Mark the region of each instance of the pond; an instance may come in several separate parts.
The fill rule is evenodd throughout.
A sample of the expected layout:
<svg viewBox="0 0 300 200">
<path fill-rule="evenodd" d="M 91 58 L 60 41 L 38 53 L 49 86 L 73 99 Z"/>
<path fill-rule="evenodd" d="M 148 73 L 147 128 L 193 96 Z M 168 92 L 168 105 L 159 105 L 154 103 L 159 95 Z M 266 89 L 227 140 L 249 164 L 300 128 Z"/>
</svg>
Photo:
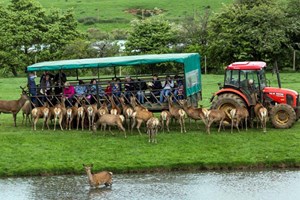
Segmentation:
<svg viewBox="0 0 300 200">
<path fill-rule="evenodd" d="M 0 179 L 0 199 L 12 200 L 41 199 L 124 199 L 137 199 L 162 200 L 205 199 L 244 200 L 250 199 L 273 200 L 281 199 L 288 200 L 300 199 L 300 171 L 259 171 L 245 172 L 241 172 L 181 172 L 163 173 L 141 174 L 115 174 L 112 188 L 107 188 L 91 189 L 88 184 L 87 176 L 60 176 L 38 177 L 10 178 L 4 178 Z"/>
</svg>

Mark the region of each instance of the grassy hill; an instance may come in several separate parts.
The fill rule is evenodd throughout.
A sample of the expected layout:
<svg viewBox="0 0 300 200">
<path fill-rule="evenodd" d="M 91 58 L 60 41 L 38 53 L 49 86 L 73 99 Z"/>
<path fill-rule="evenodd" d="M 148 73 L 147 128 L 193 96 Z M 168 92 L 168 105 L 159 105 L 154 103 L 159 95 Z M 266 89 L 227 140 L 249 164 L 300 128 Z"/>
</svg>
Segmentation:
<svg viewBox="0 0 300 200">
<path fill-rule="evenodd" d="M 85 25 L 82 23 L 79 24 L 79 30 L 85 30 L 91 27 L 98 28 L 104 31 L 109 31 L 115 29 L 119 29 L 128 28 L 130 25 L 130 21 L 137 17 L 132 13 L 141 9 L 147 9 L 152 10 L 156 8 L 162 11 L 166 18 L 172 21 L 179 21 L 188 16 L 192 16 L 196 12 L 200 13 L 204 11 L 205 8 L 210 7 L 214 11 L 220 9 L 225 4 L 231 3 L 235 0 L 191 0 L 187 2 L 186 1 L 164 0 L 135 0 L 137 1 L 129 0 L 90 0 L 86 1 L 78 0 L 40 0 L 40 2 L 44 8 L 58 8 L 65 10 L 69 8 L 73 8 L 77 19 L 91 24 Z M 11 0 L 0 0 L 0 5 L 8 5 Z"/>
</svg>

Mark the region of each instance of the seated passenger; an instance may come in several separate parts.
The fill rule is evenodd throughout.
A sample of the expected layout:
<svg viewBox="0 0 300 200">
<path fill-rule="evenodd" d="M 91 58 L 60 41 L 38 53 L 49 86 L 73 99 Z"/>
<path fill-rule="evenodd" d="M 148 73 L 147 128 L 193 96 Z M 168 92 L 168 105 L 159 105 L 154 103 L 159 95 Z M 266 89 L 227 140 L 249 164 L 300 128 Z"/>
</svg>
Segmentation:
<svg viewBox="0 0 300 200">
<path fill-rule="evenodd" d="M 74 86 L 70 85 L 71 84 L 67 81 L 68 82 L 65 82 L 63 91 L 63 95 L 67 98 L 66 99 L 65 103 L 66 107 L 72 106 L 73 102 L 73 97 L 75 93 L 75 91 Z"/>
<path fill-rule="evenodd" d="M 111 90 L 113 91 L 111 91 L 114 96 L 116 97 L 120 97 L 121 95 L 121 90 L 118 82 L 115 82 L 110 85 L 112 85 L 111 88 L 112 86 Z"/>
<path fill-rule="evenodd" d="M 91 79 L 88 94 L 89 92 L 90 98 L 90 103 L 92 104 L 96 103 L 97 98 L 97 94 L 98 92 L 99 97 L 103 97 L 104 95 L 104 93 L 100 84 L 97 84 L 97 80 L 95 79 Z M 98 91 L 97 92 L 97 87 L 98 87 Z"/>
<path fill-rule="evenodd" d="M 134 94 L 135 90 L 135 86 L 133 81 L 130 76 L 127 76 L 125 81 L 124 86 L 126 102 L 129 103 L 130 99 L 130 97 Z"/>
<path fill-rule="evenodd" d="M 112 86 L 111 81 L 108 81 L 107 88 L 106 86 L 105 93 L 106 96 L 111 96 L 112 94 Z"/>
<path fill-rule="evenodd" d="M 151 84 L 149 87 L 151 88 L 151 93 L 150 100 L 152 103 L 156 103 L 157 102 L 156 97 L 157 96 L 160 94 L 162 87 L 161 81 L 159 79 L 156 73 L 155 75 L 154 73 Z"/>
<path fill-rule="evenodd" d="M 160 93 L 160 102 L 162 103 L 167 101 L 168 100 L 163 98 L 165 97 L 168 97 L 170 95 L 171 91 L 174 86 L 174 82 L 173 81 L 169 75 L 167 75 L 166 78 L 162 91 Z"/>
<path fill-rule="evenodd" d="M 179 93 L 181 93 L 180 96 L 180 98 L 184 97 L 182 96 L 184 91 L 182 90 L 184 89 L 183 86 L 183 78 L 181 76 L 177 75 L 175 75 L 174 78 L 175 83 L 174 84 L 174 95 L 176 99 L 179 99 Z"/>
<path fill-rule="evenodd" d="M 179 86 L 179 87 L 177 91 L 176 98 L 179 100 L 183 100 L 184 98 L 184 86 L 183 85 Z"/>
<path fill-rule="evenodd" d="M 147 90 L 147 85 L 145 81 L 140 79 L 137 79 L 137 81 L 135 87 L 135 88 L 137 92 L 137 99 L 140 104 L 144 104 L 144 98 L 145 94 L 144 91 Z"/>
<path fill-rule="evenodd" d="M 85 86 L 83 81 L 81 80 L 80 79 L 77 86 L 75 86 L 75 94 L 77 97 L 81 97 L 86 95 L 87 91 L 87 87 Z"/>
</svg>

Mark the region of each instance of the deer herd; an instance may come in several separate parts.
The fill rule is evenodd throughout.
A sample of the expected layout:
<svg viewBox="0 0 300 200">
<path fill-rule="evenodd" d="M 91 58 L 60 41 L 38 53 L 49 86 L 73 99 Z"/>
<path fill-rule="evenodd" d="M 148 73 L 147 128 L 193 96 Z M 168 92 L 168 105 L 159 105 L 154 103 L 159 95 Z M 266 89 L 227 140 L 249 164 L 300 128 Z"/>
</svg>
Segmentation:
<svg viewBox="0 0 300 200">
<path fill-rule="evenodd" d="M 31 121 L 33 130 L 37 130 L 37 124 L 40 119 L 43 119 L 42 130 L 46 128 L 50 130 L 49 121 L 53 122 L 53 130 L 55 131 L 58 125 L 61 130 L 71 130 L 74 128 L 83 130 L 86 128 L 90 131 L 96 132 L 100 125 L 102 131 L 106 131 L 107 125 L 112 135 L 111 126 L 117 126 L 124 134 L 126 139 L 126 125 L 131 134 L 135 127 L 140 135 L 142 135 L 140 127 L 145 124 L 149 138 L 149 142 L 156 142 L 156 136 L 159 130 L 170 132 L 170 124 L 172 120 L 179 124 L 181 133 L 186 133 L 185 119 L 194 120 L 199 129 L 198 120 L 201 120 L 205 127 L 206 131 L 209 135 L 211 126 L 214 122 L 218 124 L 218 132 L 220 132 L 221 128 L 225 129 L 225 121 L 231 121 L 231 134 L 234 127 L 239 131 L 241 126 L 245 125 L 245 131 L 248 127 L 249 113 L 245 107 L 238 107 L 230 109 L 226 111 L 216 109 L 196 108 L 190 105 L 187 100 L 176 100 L 172 95 L 168 97 L 168 109 L 162 111 L 159 117 L 137 102 L 136 98 L 132 96 L 129 100 L 122 97 L 116 99 L 116 97 L 109 97 L 109 103 L 103 102 L 98 108 L 97 104 L 88 105 L 85 101 L 78 101 L 71 107 L 66 108 L 65 103 L 66 98 L 62 97 L 60 103 L 50 107 L 46 102 L 43 106 L 32 108 L 31 104 L 26 95 L 21 95 L 20 99 L 9 101 L 0 100 L 0 112 L 13 114 L 15 124 L 17 114 L 22 108 L 23 116 L 22 124 Z M 255 115 L 258 129 L 259 125 L 266 133 L 266 124 L 268 120 L 268 111 L 259 101 L 253 108 Z"/>
</svg>

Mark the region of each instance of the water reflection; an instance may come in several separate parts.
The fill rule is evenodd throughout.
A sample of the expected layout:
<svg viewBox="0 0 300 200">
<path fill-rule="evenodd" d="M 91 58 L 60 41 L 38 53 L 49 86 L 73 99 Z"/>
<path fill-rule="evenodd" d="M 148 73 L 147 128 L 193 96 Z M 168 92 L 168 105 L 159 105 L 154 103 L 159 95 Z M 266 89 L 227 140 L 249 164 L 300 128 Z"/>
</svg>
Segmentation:
<svg viewBox="0 0 300 200">
<path fill-rule="evenodd" d="M 226 173 L 222 172 L 176 173 L 150 174 L 114 175 L 114 182 L 112 188 L 103 188 L 91 189 L 88 184 L 87 176 L 63 176 L 41 177 L 19 178 L 12 178 L 0 179 L 0 199 L 11 199 L 15 200 L 22 199 L 87 199 L 95 200 L 100 199 L 140 199 L 155 200 L 160 199 L 164 200 L 191 199 L 222 199 L 227 200 L 241 199 L 246 200 L 259 199 L 263 200 L 292 199 L 298 199 L 300 196 L 300 171 L 265 171 L 261 172 L 234 172 Z"/>
</svg>

